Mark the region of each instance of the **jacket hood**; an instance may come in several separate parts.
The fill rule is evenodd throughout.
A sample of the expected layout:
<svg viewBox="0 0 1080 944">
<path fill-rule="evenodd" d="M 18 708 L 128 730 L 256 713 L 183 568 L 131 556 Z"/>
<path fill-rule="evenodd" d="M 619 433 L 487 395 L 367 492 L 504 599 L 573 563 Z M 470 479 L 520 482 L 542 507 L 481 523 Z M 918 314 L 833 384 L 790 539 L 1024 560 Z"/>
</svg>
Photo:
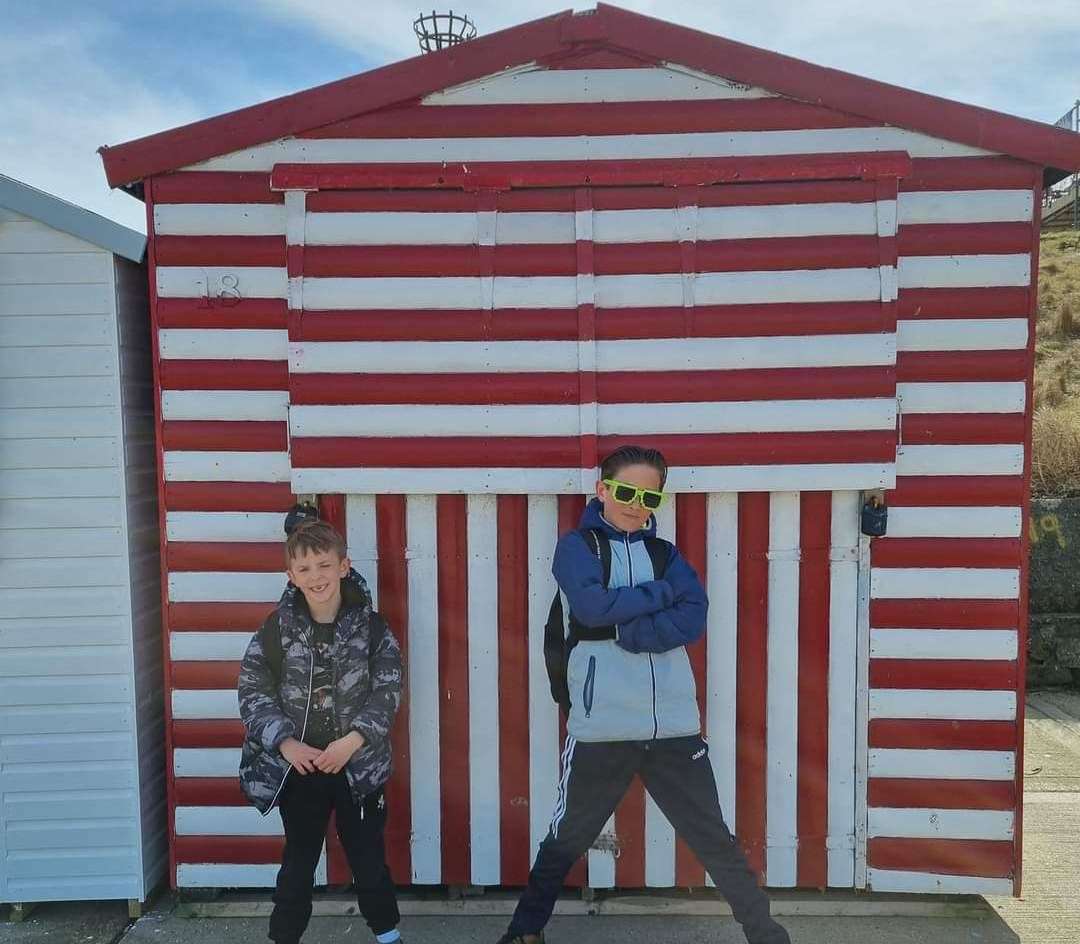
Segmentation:
<svg viewBox="0 0 1080 944">
<path fill-rule="evenodd" d="M 612 539 L 622 541 L 625 533 L 608 522 L 603 515 L 603 505 L 599 497 L 594 497 L 587 504 L 579 523 L 580 529 L 598 529 L 604 531 Z M 629 541 L 637 541 L 656 536 L 656 515 L 651 515 L 645 527 L 629 534 Z"/>
</svg>

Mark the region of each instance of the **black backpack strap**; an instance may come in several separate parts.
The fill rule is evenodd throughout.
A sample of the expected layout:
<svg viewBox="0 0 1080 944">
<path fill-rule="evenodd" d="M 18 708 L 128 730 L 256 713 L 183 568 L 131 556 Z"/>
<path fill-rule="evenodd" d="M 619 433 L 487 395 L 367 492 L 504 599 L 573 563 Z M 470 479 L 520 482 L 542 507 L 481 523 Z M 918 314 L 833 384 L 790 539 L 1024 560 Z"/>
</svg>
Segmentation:
<svg viewBox="0 0 1080 944">
<path fill-rule="evenodd" d="M 612 555 L 610 541 L 606 533 L 600 529 L 588 529 L 585 533 L 590 536 L 586 540 L 600 561 L 602 569 L 602 580 L 604 587 L 608 585 L 610 579 Z"/>
<path fill-rule="evenodd" d="M 662 579 L 666 571 L 674 552 L 674 546 L 665 540 L 654 537 L 648 537 L 643 540 L 652 563 L 654 579 Z"/>
</svg>

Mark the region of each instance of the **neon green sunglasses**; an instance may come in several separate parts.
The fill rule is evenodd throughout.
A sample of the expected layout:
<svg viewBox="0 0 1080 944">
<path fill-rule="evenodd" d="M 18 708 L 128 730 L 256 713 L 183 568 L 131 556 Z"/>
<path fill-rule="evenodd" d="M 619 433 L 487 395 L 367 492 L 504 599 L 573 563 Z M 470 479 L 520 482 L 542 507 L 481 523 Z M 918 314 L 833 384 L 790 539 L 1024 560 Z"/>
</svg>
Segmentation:
<svg viewBox="0 0 1080 944">
<path fill-rule="evenodd" d="M 642 507 L 648 510 L 657 510 L 662 504 L 665 497 L 663 492 L 639 487 L 613 479 L 602 479 L 603 484 L 607 486 L 613 499 L 618 503 L 629 505 L 638 500 Z"/>
</svg>

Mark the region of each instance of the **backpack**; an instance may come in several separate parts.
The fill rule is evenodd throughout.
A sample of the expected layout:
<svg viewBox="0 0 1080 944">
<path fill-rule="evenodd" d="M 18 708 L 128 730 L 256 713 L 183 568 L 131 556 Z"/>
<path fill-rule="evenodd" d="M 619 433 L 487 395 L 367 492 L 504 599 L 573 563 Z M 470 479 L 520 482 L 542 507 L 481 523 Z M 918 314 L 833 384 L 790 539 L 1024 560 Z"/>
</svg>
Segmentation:
<svg viewBox="0 0 1080 944">
<path fill-rule="evenodd" d="M 544 655 L 552 697 L 565 716 L 569 714 L 571 703 L 567 677 L 569 656 L 579 641 L 613 640 L 617 637 L 616 626 L 588 627 L 580 623 L 563 605 L 562 592 L 557 589 L 550 607 L 544 634 Z M 601 563 L 603 584 L 608 585 L 611 568 L 611 549 L 609 536 L 602 529 L 588 529 L 581 532 Z M 666 569 L 671 556 L 671 544 L 653 536 L 643 540 L 652 563 L 655 578 L 660 579 Z"/>
</svg>

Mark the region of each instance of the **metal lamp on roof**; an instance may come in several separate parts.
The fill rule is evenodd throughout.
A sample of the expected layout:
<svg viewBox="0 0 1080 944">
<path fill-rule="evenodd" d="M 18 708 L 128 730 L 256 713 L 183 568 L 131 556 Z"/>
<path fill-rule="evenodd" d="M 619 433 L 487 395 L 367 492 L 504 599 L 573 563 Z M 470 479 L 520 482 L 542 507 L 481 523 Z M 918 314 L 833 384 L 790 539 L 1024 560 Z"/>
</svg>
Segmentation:
<svg viewBox="0 0 1080 944">
<path fill-rule="evenodd" d="M 422 52 L 427 53 L 443 49 L 475 38 L 477 34 L 476 25 L 465 15 L 451 11 L 444 13 L 433 11 L 429 14 L 423 13 L 418 16 L 413 25 Z"/>
</svg>

